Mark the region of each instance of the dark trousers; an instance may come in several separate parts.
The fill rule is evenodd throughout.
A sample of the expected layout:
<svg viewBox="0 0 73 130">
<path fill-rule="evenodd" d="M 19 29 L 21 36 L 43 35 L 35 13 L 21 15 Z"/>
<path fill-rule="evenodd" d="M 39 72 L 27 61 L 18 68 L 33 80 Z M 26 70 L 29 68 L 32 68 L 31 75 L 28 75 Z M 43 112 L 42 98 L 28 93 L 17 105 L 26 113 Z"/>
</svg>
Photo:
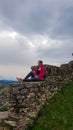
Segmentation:
<svg viewBox="0 0 73 130">
<path fill-rule="evenodd" d="M 37 77 L 38 78 L 35 77 L 33 72 L 31 70 L 31 72 L 27 74 L 27 75 L 23 80 L 23 81 L 30 82 L 34 82 L 43 81 Z"/>
</svg>

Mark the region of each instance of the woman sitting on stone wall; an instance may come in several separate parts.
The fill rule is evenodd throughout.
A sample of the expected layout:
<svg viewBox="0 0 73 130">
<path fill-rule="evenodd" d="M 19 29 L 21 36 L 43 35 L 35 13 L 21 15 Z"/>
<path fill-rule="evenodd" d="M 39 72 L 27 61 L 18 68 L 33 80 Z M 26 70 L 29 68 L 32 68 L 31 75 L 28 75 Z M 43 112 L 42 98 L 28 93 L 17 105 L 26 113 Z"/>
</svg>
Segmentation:
<svg viewBox="0 0 73 130">
<path fill-rule="evenodd" d="M 24 79 L 20 78 L 15 78 L 20 82 L 32 82 L 30 81 L 34 82 L 43 81 L 45 80 L 45 70 L 46 70 L 44 66 L 43 67 L 43 63 L 40 59 L 38 62 L 38 67 L 34 70 L 33 70 L 27 74 L 27 75 Z"/>
</svg>

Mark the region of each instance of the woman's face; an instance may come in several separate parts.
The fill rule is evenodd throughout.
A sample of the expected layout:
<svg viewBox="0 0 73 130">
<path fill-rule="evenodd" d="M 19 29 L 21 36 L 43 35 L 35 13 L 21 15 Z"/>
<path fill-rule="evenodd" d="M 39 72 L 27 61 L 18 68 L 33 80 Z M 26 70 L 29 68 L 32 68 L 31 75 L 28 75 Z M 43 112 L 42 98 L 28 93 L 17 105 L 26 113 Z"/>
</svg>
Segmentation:
<svg viewBox="0 0 73 130">
<path fill-rule="evenodd" d="M 41 66 L 41 64 L 38 60 L 38 66 Z"/>
</svg>

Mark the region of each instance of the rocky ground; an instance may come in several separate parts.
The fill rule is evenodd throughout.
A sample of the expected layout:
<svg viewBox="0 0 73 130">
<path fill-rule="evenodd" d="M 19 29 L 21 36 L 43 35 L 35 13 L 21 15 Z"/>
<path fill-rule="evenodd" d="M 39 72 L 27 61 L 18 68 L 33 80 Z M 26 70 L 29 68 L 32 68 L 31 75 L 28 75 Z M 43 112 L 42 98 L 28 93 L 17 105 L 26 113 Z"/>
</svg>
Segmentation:
<svg viewBox="0 0 73 130">
<path fill-rule="evenodd" d="M 4 128 L 4 130 L 8 130 L 14 128 L 12 129 L 15 130 L 25 130 L 27 129 L 29 125 L 33 125 L 35 119 L 37 118 L 38 114 L 39 111 L 44 104 L 55 94 L 60 91 L 64 84 L 68 83 L 69 82 L 73 81 L 73 61 L 72 61 L 67 64 L 63 65 L 62 65 L 59 67 L 47 65 L 45 65 L 46 67 L 46 73 L 47 77 L 44 82 L 34 83 L 33 82 L 29 83 L 20 83 L 10 84 L 9 91 L 7 94 L 7 98 L 9 102 L 8 106 L 8 110 L 6 116 L 8 116 L 0 119 L 1 124 L 1 128 L 5 127 Z M 33 70 L 36 67 L 32 67 Z M 8 125 L 8 129 L 7 128 Z M 9 127 L 10 126 L 12 127 Z"/>
</svg>

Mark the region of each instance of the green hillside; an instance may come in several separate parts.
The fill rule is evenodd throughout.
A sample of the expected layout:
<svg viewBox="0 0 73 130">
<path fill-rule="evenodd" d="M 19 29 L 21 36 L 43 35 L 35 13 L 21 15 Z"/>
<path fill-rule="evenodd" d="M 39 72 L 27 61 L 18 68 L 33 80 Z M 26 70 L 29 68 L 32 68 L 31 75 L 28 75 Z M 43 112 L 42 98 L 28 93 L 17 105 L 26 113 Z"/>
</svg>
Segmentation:
<svg viewBox="0 0 73 130">
<path fill-rule="evenodd" d="M 29 130 L 31 129 L 32 130 L 73 130 L 73 82 L 71 83 L 70 83 L 66 85 L 62 88 L 61 92 L 60 92 L 57 94 L 45 105 L 44 106 L 39 113 L 38 119 L 35 122 L 33 128 L 29 127 Z"/>
<path fill-rule="evenodd" d="M 6 111 L 8 108 L 8 102 L 7 95 L 9 88 L 9 86 L 4 87 L 3 85 L 1 88 L 0 86 L 0 111 Z"/>
</svg>

